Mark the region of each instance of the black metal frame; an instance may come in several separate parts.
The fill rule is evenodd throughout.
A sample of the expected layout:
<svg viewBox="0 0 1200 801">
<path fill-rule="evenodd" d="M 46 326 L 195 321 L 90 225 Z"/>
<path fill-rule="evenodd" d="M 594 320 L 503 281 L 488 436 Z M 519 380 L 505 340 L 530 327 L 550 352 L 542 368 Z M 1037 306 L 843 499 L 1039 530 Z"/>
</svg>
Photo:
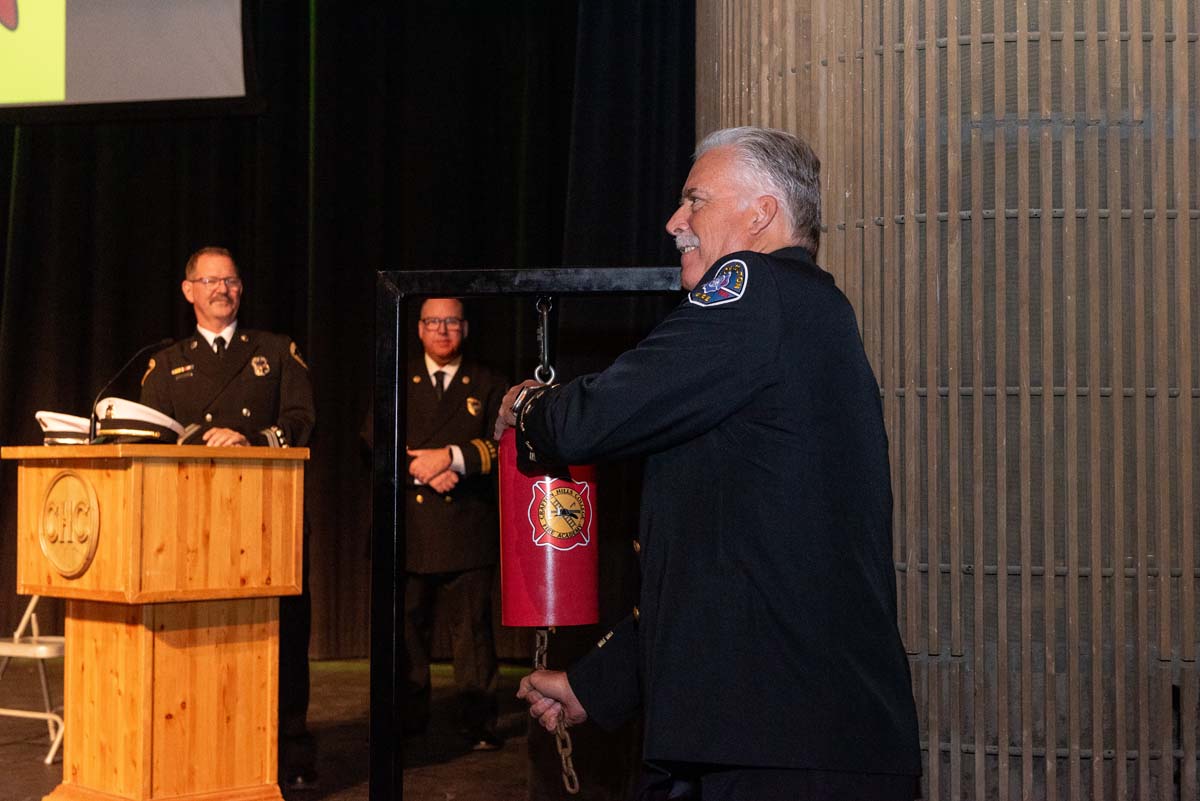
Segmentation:
<svg viewBox="0 0 1200 801">
<path fill-rule="evenodd" d="M 403 585 L 405 549 L 404 517 L 402 507 L 400 443 L 405 429 L 406 393 L 400 391 L 405 364 L 404 303 L 411 296 L 439 296 L 584 295 L 662 293 L 681 289 L 679 267 L 640 267 L 628 268 L 574 267 L 542 269 L 379 271 L 376 292 L 376 349 L 374 403 L 373 513 L 371 616 L 370 739 L 369 796 L 372 801 L 391 801 L 402 798 L 403 777 L 402 720 L 398 702 L 403 686 Z"/>
</svg>

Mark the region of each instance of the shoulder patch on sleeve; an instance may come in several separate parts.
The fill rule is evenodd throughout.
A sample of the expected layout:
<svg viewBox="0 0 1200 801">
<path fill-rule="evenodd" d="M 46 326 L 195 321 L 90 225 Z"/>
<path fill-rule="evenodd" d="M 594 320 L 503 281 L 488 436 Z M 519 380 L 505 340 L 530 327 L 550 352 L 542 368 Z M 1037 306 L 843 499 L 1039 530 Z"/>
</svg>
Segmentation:
<svg viewBox="0 0 1200 801">
<path fill-rule="evenodd" d="M 290 354 L 303 368 L 307 370 L 308 366 L 299 354 L 298 349 L 295 342 L 290 342 Z"/>
<path fill-rule="evenodd" d="M 141 380 L 141 384 L 144 385 L 147 379 L 157 366 L 155 358 L 151 358 L 149 361 L 148 367 L 143 376 Z"/>
<path fill-rule="evenodd" d="M 689 302 L 702 307 L 720 305 L 738 301 L 743 295 L 748 285 L 749 272 L 747 263 L 739 259 L 730 259 L 720 266 L 711 280 L 693 290 L 688 297 Z"/>
</svg>

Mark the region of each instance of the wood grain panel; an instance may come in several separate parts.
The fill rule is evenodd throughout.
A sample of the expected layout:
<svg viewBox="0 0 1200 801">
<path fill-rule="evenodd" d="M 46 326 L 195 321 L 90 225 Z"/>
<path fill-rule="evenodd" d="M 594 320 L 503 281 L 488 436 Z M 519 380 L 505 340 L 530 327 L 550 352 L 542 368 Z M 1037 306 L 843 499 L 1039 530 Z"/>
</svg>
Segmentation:
<svg viewBox="0 0 1200 801">
<path fill-rule="evenodd" d="M 266 448 L 222 448 L 146 446 L 95 446 L 91 448 L 5 448 L 3 457 L 21 459 L 18 468 L 18 592 L 126 603 L 291 594 L 300 592 L 304 449 L 294 449 L 286 459 Z M 95 489 L 100 521 L 96 556 L 85 573 L 66 578 L 44 557 L 39 540 L 43 503 L 48 487 L 67 469 Z M 89 458 L 106 453 L 120 454 L 120 458 Z M 73 458 L 75 451 L 88 458 Z"/>
<path fill-rule="evenodd" d="M 86 597 L 98 600 L 122 601 L 135 589 L 131 583 L 130 566 L 136 548 L 134 511 L 130 502 L 133 478 L 127 461 L 114 459 L 40 458 L 21 462 L 18 468 L 18 530 L 17 589 L 18 593 L 65 597 Z M 72 471 L 96 492 L 99 522 L 95 555 L 90 567 L 81 575 L 71 579 L 61 575 L 43 553 L 39 539 L 46 492 L 64 471 Z M 5 449 L 5 458 L 12 458 L 9 452 L 20 449 Z"/>
<path fill-rule="evenodd" d="M 1060 304 L 1064 311 L 1062 345 L 1068 354 L 1074 352 L 1077 299 L 1075 264 L 1076 235 L 1074 215 L 1064 213 L 1061 229 L 1062 281 L 1061 298 L 1056 298 L 1055 222 L 1048 210 L 1054 207 L 1055 137 L 1050 129 L 1043 125 L 1039 133 L 1039 204 L 1043 212 L 1038 222 L 1039 235 L 1041 372 L 1041 440 L 1042 566 L 1043 663 L 1046 676 L 1041 714 L 1047 752 L 1044 769 L 1046 797 L 1052 801 L 1058 797 L 1058 760 L 1052 756 L 1058 746 L 1058 704 L 1056 683 L 1048 678 L 1057 675 L 1057 594 L 1057 505 L 1064 505 L 1068 519 L 1073 513 L 1075 500 L 1072 491 L 1075 468 L 1074 401 L 1075 366 L 1069 359 L 1064 366 L 1067 406 L 1064 419 L 1067 425 L 1065 458 L 1056 453 L 1056 394 L 1045 389 L 1055 386 L 1056 326 Z M 1077 545 L 1073 538 L 1066 543 L 1066 564 L 1068 668 L 1068 742 L 1077 742 L 1079 727 L 1077 674 L 1069 666 L 1078 664 L 1078 615 L 1072 613 L 1078 605 Z M 1072 139 L 1076 120 L 1067 117 L 1063 128 L 1061 163 L 1063 207 L 1073 206 L 1075 157 Z M 1038 36 L 1039 73 L 1048 79 L 1054 67 L 1054 44 L 1049 36 Z M 1042 80 L 1037 83 L 1039 118 L 1050 119 L 1054 110 L 1052 80 Z M 1079 750 L 1070 748 L 1067 791 L 1068 799 L 1078 786 Z M 1057 498 L 1053 471 L 1060 460 L 1066 470 L 1067 498 Z M 1073 103 L 1073 85 L 1064 79 L 1062 91 L 1064 106 Z M 1051 3 L 1044 0 L 1039 5 L 1039 21 L 1051 19 Z M 1062 61 L 1068 63 L 1073 42 L 1063 38 Z M 1073 3 L 1069 0 L 1061 4 L 1064 19 L 1073 15 Z"/>
<path fill-rule="evenodd" d="M 84 601 L 68 601 L 65 622 L 66 652 L 64 678 L 64 717 L 66 728 L 63 750 L 63 782 L 127 798 L 147 798 L 149 789 L 146 781 L 152 744 L 149 731 L 150 711 L 145 690 L 150 686 L 152 647 L 140 607 Z"/>
<path fill-rule="evenodd" d="M 138 599 L 201 597 L 212 587 L 230 588 L 231 594 L 253 595 L 299 592 L 303 474 L 287 463 L 261 463 L 226 460 L 182 461 L 156 460 L 144 463 L 142 580 Z M 275 528 L 264 526 L 267 520 L 278 521 Z"/>
<path fill-rule="evenodd" d="M 153 670 L 157 677 L 170 677 L 170 681 L 158 681 L 154 684 L 152 734 L 156 755 L 191 754 L 191 759 L 156 758 L 151 783 L 154 798 L 194 795 L 230 788 L 271 784 L 275 781 L 277 742 L 274 720 L 277 706 L 278 650 L 278 598 L 159 604 L 148 607 L 147 619 L 155 635 Z"/>
<path fill-rule="evenodd" d="M 1123 189 L 1129 183 L 1122 157 L 1122 138 L 1119 123 L 1123 116 L 1122 90 L 1127 83 L 1124 78 L 1119 40 L 1107 36 L 1103 48 L 1106 84 L 1108 89 L 1104 118 L 1107 125 L 1106 206 L 1109 210 L 1106 231 L 1110 285 L 1108 312 L 1108 329 L 1114 332 L 1112 354 L 1111 387 L 1124 389 L 1127 381 L 1125 368 L 1128 337 L 1124 333 L 1125 290 L 1130 281 L 1131 269 L 1123 257 L 1127 232 L 1122 214 L 1113 212 L 1123 208 Z M 1125 469 L 1126 443 L 1126 418 L 1131 408 L 1124 392 L 1113 390 L 1110 420 L 1112 467 L 1111 484 L 1096 489 L 1107 493 L 1113 504 L 1110 518 L 1112 527 L 1111 561 L 1113 576 L 1110 597 L 1112 605 L 1112 644 L 1121 647 L 1134 632 L 1127 618 L 1130 609 L 1127 598 L 1132 594 L 1125 566 L 1132 562 L 1128 552 L 1126 496 L 1128 476 Z M 1097 704 L 1109 699 L 1112 705 L 1112 752 L 1119 757 L 1112 760 L 1111 785 L 1113 801 L 1125 801 L 1129 798 L 1127 760 L 1119 756 L 1126 754 L 1129 741 L 1127 710 L 1129 664 L 1121 653 L 1114 653 L 1106 666 L 1110 674 L 1109 691 L 1097 697 Z M 1120 20 L 1121 0 L 1108 0 L 1105 18 Z M 1094 775 L 1093 787 L 1102 787 L 1104 777 Z M 1103 744 L 1103 737 L 1093 738 L 1093 752 Z M 1102 760 L 1094 760 L 1094 774 L 1102 770 Z"/>
</svg>

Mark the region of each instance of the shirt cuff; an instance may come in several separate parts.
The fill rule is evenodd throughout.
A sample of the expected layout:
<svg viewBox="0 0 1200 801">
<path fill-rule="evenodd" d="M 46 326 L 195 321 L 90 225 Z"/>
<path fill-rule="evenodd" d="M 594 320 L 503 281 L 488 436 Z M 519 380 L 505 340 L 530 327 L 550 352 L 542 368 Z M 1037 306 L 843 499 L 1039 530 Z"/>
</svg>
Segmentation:
<svg viewBox="0 0 1200 801">
<path fill-rule="evenodd" d="M 451 444 L 449 447 L 451 454 L 451 460 L 450 469 L 461 475 L 466 473 L 466 469 L 463 454 L 459 446 Z"/>
</svg>

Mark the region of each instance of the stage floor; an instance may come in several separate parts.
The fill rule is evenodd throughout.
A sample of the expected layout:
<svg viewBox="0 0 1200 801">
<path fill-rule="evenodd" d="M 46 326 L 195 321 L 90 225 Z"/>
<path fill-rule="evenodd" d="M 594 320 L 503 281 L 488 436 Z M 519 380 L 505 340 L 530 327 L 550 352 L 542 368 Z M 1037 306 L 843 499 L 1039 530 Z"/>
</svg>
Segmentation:
<svg viewBox="0 0 1200 801">
<path fill-rule="evenodd" d="M 528 798 L 526 742 L 528 716 L 514 696 L 519 678 L 528 670 L 522 666 L 502 666 L 499 693 L 501 717 L 498 725 L 506 743 L 501 751 L 480 753 L 468 751 L 457 735 L 450 719 L 452 672 L 448 665 L 434 666 L 434 720 L 427 735 L 407 742 L 405 748 L 404 801 L 524 801 Z M 318 741 L 320 786 L 312 791 L 285 793 L 289 801 L 365 801 L 368 797 L 367 772 L 368 748 L 369 668 L 366 661 L 313 662 L 309 726 Z M 38 801 L 62 780 L 61 754 L 50 767 L 41 762 L 49 745 L 44 722 L 0 716 L 0 763 L 4 773 L 0 785 L 0 801 Z M 29 660 L 14 660 L 0 681 L 0 705 L 33 709 L 40 704 L 37 673 Z M 50 664 L 52 699 L 61 701 L 62 665 L 60 661 Z"/>
</svg>

